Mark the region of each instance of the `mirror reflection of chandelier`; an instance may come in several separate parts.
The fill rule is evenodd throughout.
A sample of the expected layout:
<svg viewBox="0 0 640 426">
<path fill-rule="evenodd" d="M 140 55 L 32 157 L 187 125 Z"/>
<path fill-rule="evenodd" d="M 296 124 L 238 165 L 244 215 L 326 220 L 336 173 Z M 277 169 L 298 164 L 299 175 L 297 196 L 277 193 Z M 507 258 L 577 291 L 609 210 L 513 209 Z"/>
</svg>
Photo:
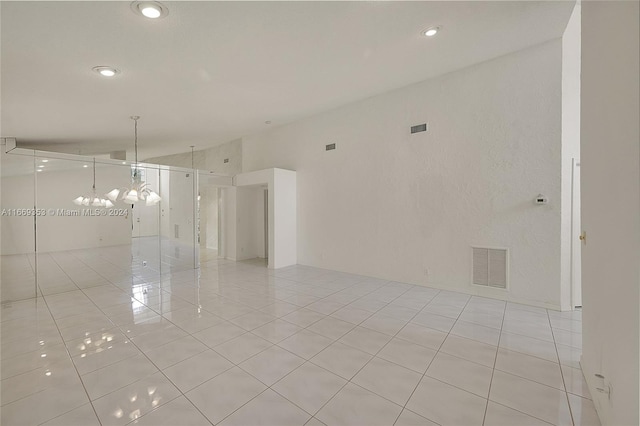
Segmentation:
<svg viewBox="0 0 640 426">
<path fill-rule="evenodd" d="M 134 204 L 138 202 L 144 202 L 146 206 L 152 206 L 161 201 L 161 197 L 156 193 L 150 189 L 148 185 L 142 180 L 141 171 L 139 167 L 138 160 L 137 125 L 139 116 L 133 116 L 129 117 L 134 121 L 134 135 L 135 157 L 135 162 L 133 166 L 132 181 L 129 188 L 114 189 L 105 195 L 111 201 L 121 200 L 125 202 Z"/>
<path fill-rule="evenodd" d="M 86 195 L 80 196 L 73 200 L 74 204 L 85 206 L 100 207 L 104 207 L 109 208 L 115 206 L 109 199 L 105 199 L 97 196 L 95 183 L 96 179 L 96 169 L 95 158 L 93 158 L 93 181 L 92 192 L 90 195 Z"/>
</svg>

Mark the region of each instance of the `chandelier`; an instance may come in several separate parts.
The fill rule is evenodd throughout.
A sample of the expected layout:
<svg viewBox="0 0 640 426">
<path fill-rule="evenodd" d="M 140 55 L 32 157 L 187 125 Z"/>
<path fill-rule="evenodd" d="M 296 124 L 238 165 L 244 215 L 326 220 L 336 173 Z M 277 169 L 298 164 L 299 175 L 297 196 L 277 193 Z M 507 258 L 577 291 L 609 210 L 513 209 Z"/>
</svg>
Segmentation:
<svg viewBox="0 0 640 426">
<path fill-rule="evenodd" d="M 135 162 L 133 166 L 132 182 L 128 188 L 116 188 L 105 195 L 110 200 L 114 202 L 119 199 L 125 202 L 134 204 L 138 202 L 145 202 L 145 206 L 152 206 L 161 201 L 161 197 L 156 193 L 150 189 L 148 185 L 142 180 L 141 171 L 138 162 L 138 144 L 137 127 L 139 116 L 133 116 L 129 117 L 134 121 L 134 135 L 135 157 Z"/>
<path fill-rule="evenodd" d="M 97 196 L 96 189 L 96 171 L 95 158 L 93 158 L 93 179 L 92 194 L 84 196 L 80 196 L 74 199 L 73 202 L 78 205 L 86 206 L 99 207 L 104 207 L 109 208 L 115 206 L 109 199 L 105 199 Z"/>
</svg>

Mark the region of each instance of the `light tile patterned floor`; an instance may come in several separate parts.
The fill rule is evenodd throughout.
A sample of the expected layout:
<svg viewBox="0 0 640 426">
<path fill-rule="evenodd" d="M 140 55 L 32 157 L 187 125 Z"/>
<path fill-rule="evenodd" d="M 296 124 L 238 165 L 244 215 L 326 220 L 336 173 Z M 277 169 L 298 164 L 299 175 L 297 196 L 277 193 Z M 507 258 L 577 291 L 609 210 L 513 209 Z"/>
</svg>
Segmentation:
<svg viewBox="0 0 640 426">
<path fill-rule="evenodd" d="M 581 350 L 581 311 L 563 313 L 417 286 L 302 266 L 269 271 L 262 262 L 206 261 L 199 270 L 181 270 L 160 276 L 130 265 L 131 253 L 106 249 L 58 253 L 49 257 L 53 271 L 42 297 L 2 304 L 2 425 L 204 425 L 491 425 L 598 425 L 598 421 L 578 363 Z M 23 267 L 22 272 L 28 282 L 33 272 Z"/>
</svg>

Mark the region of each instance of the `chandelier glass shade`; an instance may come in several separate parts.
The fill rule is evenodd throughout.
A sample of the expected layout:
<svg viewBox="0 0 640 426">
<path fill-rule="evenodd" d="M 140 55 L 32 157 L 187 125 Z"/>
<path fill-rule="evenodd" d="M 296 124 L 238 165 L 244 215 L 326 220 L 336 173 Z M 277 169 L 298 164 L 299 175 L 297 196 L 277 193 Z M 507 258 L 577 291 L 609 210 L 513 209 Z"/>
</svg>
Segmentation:
<svg viewBox="0 0 640 426">
<path fill-rule="evenodd" d="M 156 193 L 150 189 L 146 182 L 142 181 L 141 171 L 138 167 L 137 130 L 137 120 L 141 117 L 137 116 L 133 116 L 129 117 L 134 121 L 134 133 L 135 161 L 133 168 L 132 181 L 130 186 L 126 188 L 116 188 L 105 195 L 112 202 L 119 200 L 129 204 L 134 204 L 142 201 L 147 206 L 153 206 L 157 204 L 161 201 L 161 197 Z"/>
<path fill-rule="evenodd" d="M 108 199 L 103 198 L 98 196 L 95 187 L 95 173 L 96 169 L 95 162 L 95 157 L 93 160 L 93 183 L 92 190 L 91 194 L 87 195 L 82 195 L 74 199 L 73 202 L 77 205 L 95 207 L 104 207 L 109 208 L 115 205 Z"/>
<path fill-rule="evenodd" d="M 134 175 L 130 187 L 125 188 L 115 189 L 106 194 L 106 197 L 113 202 L 120 200 L 131 205 L 142 201 L 147 206 L 152 206 L 157 204 L 161 201 L 161 197 L 156 193 L 150 189 L 148 185 L 139 177 L 139 169 L 135 168 L 134 171 Z"/>
</svg>

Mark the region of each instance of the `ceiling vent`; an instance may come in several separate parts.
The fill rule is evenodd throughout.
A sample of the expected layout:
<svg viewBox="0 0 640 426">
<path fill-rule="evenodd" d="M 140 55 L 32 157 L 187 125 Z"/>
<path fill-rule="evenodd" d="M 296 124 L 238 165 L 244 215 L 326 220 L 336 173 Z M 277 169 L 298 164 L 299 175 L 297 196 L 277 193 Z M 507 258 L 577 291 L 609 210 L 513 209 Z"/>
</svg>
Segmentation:
<svg viewBox="0 0 640 426">
<path fill-rule="evenodd" d="M 426 130 L 428 130 L 427 122 L 422 124 L 416 125 L 411 127 L 411 134 L 428 131 Z"/>
<path fill-rule="evenodd" d="M 498 249 L 490 248 L 472 247 L 473 252 L 472 267 L 472 274 L 473 284 L 488 287 L 507 289 L 508 275 L 508 253 L 507 249 Z"/>
</svg>

